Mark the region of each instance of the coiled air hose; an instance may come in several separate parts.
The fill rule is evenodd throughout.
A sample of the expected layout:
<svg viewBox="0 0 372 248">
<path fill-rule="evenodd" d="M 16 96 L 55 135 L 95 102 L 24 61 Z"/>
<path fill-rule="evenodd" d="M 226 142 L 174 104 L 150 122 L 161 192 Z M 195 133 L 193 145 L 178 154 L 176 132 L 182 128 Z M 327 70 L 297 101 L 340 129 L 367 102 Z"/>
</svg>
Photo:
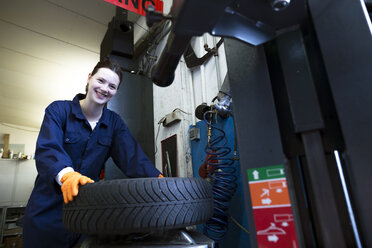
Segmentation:
<svg viewBox="0 0 372 248">
<path fill-rule="evenodd" d="M 228 141 L 224 130 L 213 124 L 213 116 L 217 119 L 217 113 L 213 110 L 204 113 L 203 118 L 204 122 L 207 124 L 208 132 L 208 141 L 204 151 L 211 157 L 207 160 L 207 164 L 213 168 L 208 176 L 212 185 L 214 204 L 214 212 L 212 218 L 210 218 L 204 226 L 204 234 L 217 242 L 223 240 L 228 229 L 228 218 L 227 211 L 229 207 L 229 203 L 237 188 L 237 182 L 236 184 L 237 177 L 235 173 L 236 169 L 234 166 L 234 162 L 233 155 L 230 155 L 232 149 L 226 145 Z"/>
</svg>

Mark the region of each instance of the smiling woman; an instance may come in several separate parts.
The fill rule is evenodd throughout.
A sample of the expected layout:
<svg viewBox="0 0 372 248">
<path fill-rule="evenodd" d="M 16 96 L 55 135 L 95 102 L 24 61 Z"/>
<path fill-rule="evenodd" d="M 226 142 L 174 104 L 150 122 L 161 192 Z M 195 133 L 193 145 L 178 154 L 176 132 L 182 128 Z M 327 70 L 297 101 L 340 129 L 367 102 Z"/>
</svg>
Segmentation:
<svg viewBox="0 0 372 248">
<path fill-rule="evenodd" d="M 99 180 L 100 173 L 107 159 L 111 157 L 117 166 L 129 177 L 135 178 L 142 177 L 158 177 L 162 175 L 146 156 L 124 122 L 119 115 L 104 106 L 116 93 L 121 81 L 121 70 L 119 65 L 110 61 L 104 61 L 98 63 L 88 77 L 86 94 L 79 94 L 71 101 L 55 101 L 46 108 L 43 122 L 37 142 L 35 157 L 38 174 L 33 191 L 26 208 L 23 231 L 23 247 L 72 247 L 81 240 L 82 236 L 70 232 L 63 227 L 62 220 L 62 206 L 63 200 L 67 205 L 79 193 L 79 186 Z"/>
<path fill-rule="evenodd" d="M 102 114 L 103 106 L 116 94 L 122 79 L 121 68 L 120 66 L 111 62 L 107 60 L 98 63 L 91 73 L 89 73 L 87 82 L 85 98 L 79 101 L 83 112 L 88 121 L 96 123 L 100 118 Z"/>
</svg>

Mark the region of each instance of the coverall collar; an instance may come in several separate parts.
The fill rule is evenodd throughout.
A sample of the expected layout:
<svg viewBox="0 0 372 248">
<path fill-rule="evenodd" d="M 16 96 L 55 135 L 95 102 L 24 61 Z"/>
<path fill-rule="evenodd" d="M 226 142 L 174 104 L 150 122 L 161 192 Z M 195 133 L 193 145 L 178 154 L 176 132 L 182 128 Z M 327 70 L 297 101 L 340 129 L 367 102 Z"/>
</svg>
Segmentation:
<svg viewBox="0 0 372 248">
<path fill-rule="evenodd" d="M 79 119 L 86 120 L 86 119 L 82 111 L 79 101 L 85 98 L 85 94 L 77 94 L 73 99 L 72 109 L 72 113 Z M 102 124 L 106 126 L 108 126 L 108 111 L 106 107 L 104 107 L 102 113 L 102 115 L 98 123 L 98 124 Z"/>
</svg>

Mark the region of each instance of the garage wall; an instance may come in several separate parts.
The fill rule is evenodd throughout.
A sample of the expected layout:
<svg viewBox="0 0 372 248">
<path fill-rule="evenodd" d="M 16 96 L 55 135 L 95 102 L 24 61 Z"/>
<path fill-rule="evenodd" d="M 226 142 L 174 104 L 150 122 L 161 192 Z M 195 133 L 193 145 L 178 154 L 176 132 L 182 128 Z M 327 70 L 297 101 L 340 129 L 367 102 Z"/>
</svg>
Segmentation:
<svg viewBox="0 0 372 248">
<path fill-rule="evenodd" d="M 39 129 L 23 126 L 11 124 L 0 122 L 0 144 L 4 144 L 4 135 L 6 134 L 10 134 L 10 138 L 9 143 L 11 144 L 24 145 L 24 154 L 29 155 L 30 155 L 34 154 L 36 146 L 36 141 L 38 136 L 39 130 Z M 16 152 L 20 152 L 18 151 L 13 151 Z"/>
<path fill-rule="evenodd" d="M 35 160 L 0 159 L 0 206 L 25 206 L 31 193 L 37 173 L 35 164 Z M 29 155 L 33 155 L 35 151 L 37 137 L 39 129 L 0 122 L 0 144 L 4 144 L 4 134 L 10 134 L 10 145 L 24 149 L 24 154 Z M 14 153 L 18 153 L 17 148 L 14 148 Z"/>
<path fill-rule="evenodd" d="M 192 177 L 192 167 L 190 146 L 189 135 L 188 131 L 190 126 L 195 124 L 198 120 L 194 114 L 195 108 L 203 102 L 210 104 L 213 98 L 216 96 L 226 74 L 227 70 L 224 46 L 223 43 L 219 49 L 218 57 L 213 57 L 203 65 L 191 69 L 187 68 L 183 56 L 178 66 L 175 75 L 175 80 L 171 86 L 164 88 L 153 85 L 154 99 L 154 130 L 156 147 L 157 151 L 155 155 L 156 167 L 162 169 L 161 141 L 176 134 L 177 136 L 177 158 L 178 162 L 177 166 L 178 176 L 183 177 Z M 206 52 L 203 45 L 207 43 L 209 48 L 213 48 L 220 38 L 211 36 L 207 33 L 200 37 L 193 38 L 192 45 L 197 57 L 202 57 Z M 182 116 L 182 120 L 170 127 L 163 127 L 159 122 L 163 117 L 176 110 Z M 161 44 L 160 47 L 165 44 Z"/>
</svg>

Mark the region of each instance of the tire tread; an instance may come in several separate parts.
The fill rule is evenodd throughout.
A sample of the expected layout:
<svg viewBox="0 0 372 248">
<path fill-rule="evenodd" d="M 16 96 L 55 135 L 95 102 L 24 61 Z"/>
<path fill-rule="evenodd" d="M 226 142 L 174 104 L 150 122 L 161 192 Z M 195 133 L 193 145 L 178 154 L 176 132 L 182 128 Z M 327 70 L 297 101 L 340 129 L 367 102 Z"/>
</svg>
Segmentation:
<svg viewBox="0 0 372 248">
<path fill-rule="evenodd" d="M 63 221 L 66 228 L 71 231 L 79 233 L 90 234 L 125 234 L 150 231 L 185 227 L 191 225 L 199 224 L 207 221 L 213 215 L 213 198 L 210 184 L 206 180 L 198 178 L 138 178 L 136 179 L 124 179 L 108 181 L 102 181 L 97 183 L 84 185 L 80 187 L 78 196 L 70 203 L 64 205 L 63 212 Z"/>
</svg>

